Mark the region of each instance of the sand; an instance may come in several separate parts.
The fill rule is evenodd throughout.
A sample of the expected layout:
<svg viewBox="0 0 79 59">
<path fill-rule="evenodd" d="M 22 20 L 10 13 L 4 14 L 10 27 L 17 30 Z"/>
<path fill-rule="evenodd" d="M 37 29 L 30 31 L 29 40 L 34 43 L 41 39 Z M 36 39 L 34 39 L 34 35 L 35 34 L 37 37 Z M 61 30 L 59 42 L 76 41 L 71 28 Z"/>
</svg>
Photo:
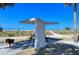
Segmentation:
<svg viewBox="0 0 79 59">
<path fill-rule="evenodd" d="M 15 40 L 15 42 L 21 41 L 24 40 L 28 40 L 30 36 L 19 36 L 15 37 L 0 37 L 0 43 L 4 43 L 6 41 L 4 40 L 10 38 Z"/>
<path fill-rule="evenodd" d="M 25 49 L 21 49 L 27 44 L 23 43 L 25 44 L 20 48 L 15 49 L 7 48 L 5 48 L 9 46 L 3 42 L 5 42 L 5 39 L 10 38 L 15 39 L 15 42 L 17 42 L 25 40 L 29 40 L 29 37 L 31 36 L 19 36 L 17 37 L 0 37 L 0 43 L 1 41 L 0 46 L 0 54 L 3 55 L 16 55 L 14 54 L 19 55 L 32 55 L 36 53 L 35 49 L 33 47 L 29 47 Z M 73 42 L 72 42 L 73 38 L 72 40 L 73 35 L 65 35 L 56 34 L 52 35 L 47 35 L 47 37 L 61 38 L 63 40 L 57 41 L 57 44 L 59 42 L 60 43 L 64 43 L 68 44 L 73 43 L 70 45 L 74 44 L 73 45 L 77 46 L 78 45 L 79 47 L 79 43 L 76 43 L 76 44 Z M 19 44 L 18 43 L 18 45 L 19 45 Z M 55 43 L 56 43 L 56 42 L 55 42 Z"/>
</svg>

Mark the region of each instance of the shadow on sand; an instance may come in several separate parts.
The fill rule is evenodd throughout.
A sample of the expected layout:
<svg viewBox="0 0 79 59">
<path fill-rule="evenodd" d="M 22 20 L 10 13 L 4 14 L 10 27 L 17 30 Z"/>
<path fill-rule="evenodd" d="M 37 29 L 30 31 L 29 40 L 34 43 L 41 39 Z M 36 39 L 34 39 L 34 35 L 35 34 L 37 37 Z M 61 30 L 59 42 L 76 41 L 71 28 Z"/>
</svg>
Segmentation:
<svg viewBox="0 0 79 59">
<path fill-rule="evenodd" d="M 10 47 L 13 49 L 19 49 L 17 48 L 25 49 L 29 47 L 33 47 L 34 45 L 33 41 L 35 40 L 29 41 L 31 40 L 22 40 L 24 41 L 20 41 L 15 43 Z"/>
<path fill-rule="evenodd" d="M 34 55 L 79 55 L 79 48 L 68 44 L 57 43 L 55 44 L 47 44 L 47 46 L 45 46 L 45 47 L 38 50 L 37 49 L 37 53 Z"/>
<path fill-rule="evenodd" d="M 62 39 L 54 38 L 48 38 L 47 37 L 46 42 L 47 45 L 43 48 L 37 50 L 37 53 L 33 54 L 36 55 L 79 55 L 79 48 L 68 44 L 62 43 L 57 43 L 54 42 L 60 41 Z M 20 48 L 25 49 L 29 47 L 34 47 L 34 44 L 35 40 L 33 38 L 31 41 L 29 40 L 20 41 L 15 43 L 11 46 L 12 49 L 16 49 Z M 56 44 L 52 44 L 54 43 L 55 43 Z"/>
<path fill-rule="evenodd" d="M 35 39 L 31 39 L 33 40 L 25 40 L 14 43 L 11 47 L 13 49 L 15 49 L 20 48 L 25 49 L 29 47 L 34 47 L 34 45 Z M 52 38 L 47 38 L 46 41 L 47 44 L 51 44 L 57 41 L 61 40 L 62 39 Z"/>
</svg>

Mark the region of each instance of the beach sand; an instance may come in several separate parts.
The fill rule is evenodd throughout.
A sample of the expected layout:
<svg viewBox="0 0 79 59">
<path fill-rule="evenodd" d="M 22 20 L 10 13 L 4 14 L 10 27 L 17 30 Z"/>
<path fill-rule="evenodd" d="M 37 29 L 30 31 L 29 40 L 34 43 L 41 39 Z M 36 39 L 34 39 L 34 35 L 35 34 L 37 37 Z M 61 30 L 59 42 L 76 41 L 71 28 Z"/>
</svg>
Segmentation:
<svg viewBox="0 0 79 59">
<path fill-rule="evenodd" d="M 29 40 L 29 37 L 31 36 L 19 36 L 15 37 L 0 37 L 0 43 L 4 43 L 6 41 L 4 40 L 10 38 L 15 40 L 15 42 L 21 41 L 24 40 Z"/>
<path fill-rule="evenodd" d="M 0 51 L 1 54 L 6 55 L 4 54 L 9 55 L 7 54 L 12 55 L 10 54 L 15 55 L 33 55 L 37 53 L 37 52 L 33 47 L 29 47 L 24 49 L 22 48 L 26 46 L 26 42 L 25 41 L 29 40 L 29 37 L 31 36 L 20 36 L 16 37 L 0 37 L 0 42 L 4 42 L 0 44 L 1 47 L 0 48 L 1 48 Z M 47 37 L 58 38 L 63 39 L 56 42 L 67 42 L 67 40 L 70 44 L 70 41 L 73 41 L 72 37 L 74 36 L 72 35 L 62 35 L 57 34 L 53 35 L 47 35 Z M 4 48 L 8 46 L 5 42 L 5 39 L 9 38 L 15 39 L 15 42 L 18 44 L 14 44 L 15 48 L 16 46 L 19 47 L 19 46 L 21 47 L 16 49 Z M 21 44 L 22 45 L 19 45 L 19 41 Z M 47 49 L 50 50 L 50 48 Z M 23 41 L 25 42 L 20 42 Z M 53 47 L 52 45 L 51 47 Z M 4 44 L 3 45 L 3 43 L 4 43 Z M 3 52 L 4 53 L 2 53 L 2 52 Z"/>
</svg>

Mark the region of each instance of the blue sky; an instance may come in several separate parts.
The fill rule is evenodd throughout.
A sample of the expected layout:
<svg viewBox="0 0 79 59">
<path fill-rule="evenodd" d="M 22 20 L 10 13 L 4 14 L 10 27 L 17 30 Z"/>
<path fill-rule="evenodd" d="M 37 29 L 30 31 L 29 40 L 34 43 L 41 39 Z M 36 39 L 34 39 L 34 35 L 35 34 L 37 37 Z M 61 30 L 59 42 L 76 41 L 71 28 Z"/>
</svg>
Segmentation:
<svg viewBox="0 0 79 59">
<path fill-rule="evenodd" d="M 16 3 L 14 7 L 12 7 L 4 9 L 0 9 L 0 26 L 4 28 L 4 30 L 13 30 L 11 29 L 16 30 L 16 29 L 25 30 L 33 30 L 34 29 L 34 25 L 32 25 L 26 24 L 28 25 L 24 24 L 20 24 L 19 22 L 26 19 L 34 17 L 38 17 L 45 21 L 55 22 L 59 22 L 60 24 L 51 25 L 47 25 L 46 28 L 46 29 L 50 30 L 54 29 L 58 30 L 56 29 L 60 30 L 58 29 L 64 29 L 66 27 L 71 27 L 69 28 L 73 29 L 73 6 L 67 7 L 65 8 L 63 3 L 35 3 L 37 4 L 31 3 Z M 79 6 L 78 8 L 79 4 L 77 4 L 77 30 L 79 27 L 79 22 L 78 24 L 79 20 L 78 21 L 79 18 Z"/>
</svg>

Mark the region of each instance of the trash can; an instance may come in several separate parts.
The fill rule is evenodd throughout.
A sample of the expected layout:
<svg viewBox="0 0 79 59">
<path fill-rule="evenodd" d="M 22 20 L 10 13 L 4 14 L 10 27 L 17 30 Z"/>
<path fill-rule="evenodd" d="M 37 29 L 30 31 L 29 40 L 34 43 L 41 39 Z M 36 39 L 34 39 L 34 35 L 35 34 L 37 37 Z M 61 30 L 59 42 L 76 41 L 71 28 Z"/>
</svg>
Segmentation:
<svg viewBox="0 0 79 59">
<path fill-rule="evenodd" d="M 9 44 L 9 47 L 11 47 L 11 44 L 14 43 L 14 39 L 11 39 L 9 38 L 4 41 Z"/>
</svg>

